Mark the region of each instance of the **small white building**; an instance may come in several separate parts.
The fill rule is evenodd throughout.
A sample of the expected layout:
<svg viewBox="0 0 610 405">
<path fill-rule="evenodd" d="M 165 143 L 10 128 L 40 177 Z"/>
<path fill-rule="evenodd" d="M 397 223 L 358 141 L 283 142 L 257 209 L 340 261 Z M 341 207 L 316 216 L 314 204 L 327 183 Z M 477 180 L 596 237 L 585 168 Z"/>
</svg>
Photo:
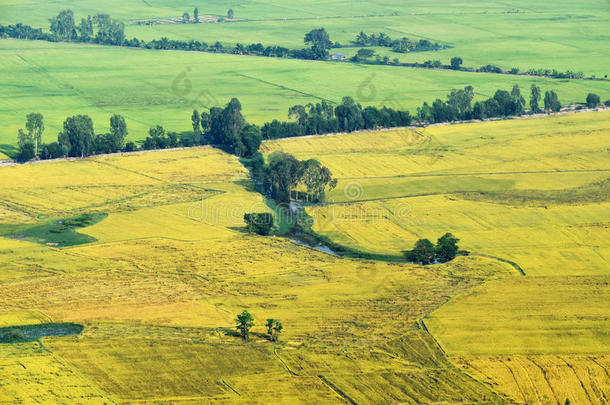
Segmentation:
<svg viewBox="0 0 610 405">
<path fill-rule="evenodd" d="M 341 53 L 334 53 L 330 55 L 330 60 L 337 60 L 342 61 L 346 60 L 346 55 Z"/>
</svg>

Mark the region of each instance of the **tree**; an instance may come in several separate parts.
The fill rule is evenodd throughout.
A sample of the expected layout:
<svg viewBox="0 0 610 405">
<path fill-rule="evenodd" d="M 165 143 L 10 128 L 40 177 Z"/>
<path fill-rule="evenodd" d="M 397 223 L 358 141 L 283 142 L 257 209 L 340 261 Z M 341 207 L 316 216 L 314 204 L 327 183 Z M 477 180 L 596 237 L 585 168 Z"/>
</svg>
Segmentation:
<svg viewBox="0 0 610 405">
<path fill-rule="evenodd" d="M 541 98 L 541 92 L 539 87 L 532 83 L 531 88 L 530 107 L 531 113 L 535 113 L 539 112 L 539 102 Z"/>
<path fill-rule="evenodd" d="M 324 193 L 327 186 L 330 186 L 331 190 L 336 186 L 337 180 L 332 178 L 332 174 L 329 169 L 321 165 L 319 161 L 315 159 L 311 159 L 303 162 L 303 172 L 301 178 L 302 183 L 306 186 L 308 195 L 312 197 L 314 201 L 319 201 L 323 199 Z"/>
<path fill-rule="evenodd" d="M 28 161 L 32 159 L 36 156 L 35 152 L 34 141 L 31 133 L 27 133 L 22 130 L 24 129 L 18 129 L 18 150 L 19 150 L 17 158 L 19 161 L 24 162 Z"/>
<path fill-rule="evenodd" d="M 268 160 L 268 165 L 265 171 L 265 184 L 270 191 L 273 198 L 277 201 L 282 202 L 286 202 L 290 201 L 290 191 L 300 182 L 303 167 L 301 163 L 292 155 L 281 151 L 277 151 L 270 154 Z"/>
<path fill-rule="evenodd" d="M 405 256 L 408 261 L 425 265 L 429 264 L 433 262 L 435 258 L 435 247 L 431 241 L 427 239 L 419 239 L 414 246 L 413 250 L 406 252 Z"/>
<path fill-rule="evenodd" d="M 32 138 L 34 145 L 34 152 L 37 157 L 39 154 L 39 148 L 42 143 L 42 135 L 44 128 L 43 115 L 39 113 L 31 113 L 26 116 L 26 129 Z"/>
<path fill-rule="evenodd" d="M 244 222 L 246 223 L 248 231 L 262 236 L 266 236 L 270 234 L 273 230 L 274 224 L 274 219 L 272 213 L 245 213 L 244 216 Z"/>
<path fill-rule="evenodd" d="M 227 18 L 229 19 L 233 19 L 234 17 L 234 11 L 231 9 L 230 8 L 227 12 Z"/>
<path fill-rule="evenodd" d="M 242 106 L 237 98 L 232 98 L 225 108 L 222 111 L 220 117 L 216 118 L 220 121 L 218 126 L 219 134 L 216 134 L 216 138 L 219 142 L 220 145 L 233 150 L 240 147 L 241 140 L 239 136 L 241 130 L 247 124 L 241 112 Z"/>
<path fill-rule="evenodd" d="M 550 112 L 556 112 L 560 111 L 561 107 L 561 105 L 557 95 L 554 90 L 550 90 L 545 93 L 544 102 L 544 107 L 545 111 Z"/>
<path fill-rule="evenodd" d="M 124 141 L 128 133 L 126 124 L 125 120 L 122 116 L 117 114 L 113 114 L 110 119 L 111 137 L 111 146 L 112 152 L 116 152 L 121 150 L 124 145 Z"/>
<path fill-rule="evenodd" d="M 522 115 L 524 111 L 525 104 L 525 100 L 521 93 L 519 86 L 515 84 L 512 89 L 511 92 L 511 96 L 513 104 L 513 114 L 518 115 Z"/>
<path fill-rule="evenodd" d="M 362 48 L 357 51 L 357 53 L 353 58 L 353 60 L 358 61 L 365 61 L 370 58 L 374 56 L 375 52 L 373 49 Z"/>
<path fill-rule="evenodd" d="M 250 329 L 254 326 L 254 319 L 250 313 L 246 309 L 240 314 L 238 314 L 236 318 L 236 328 L 245 341 L 249 340 Z"/>
<path fill-rule="evenodd" d="M 90 15 L 86 18 L 88 19 L 83 18 L 82 17 L 81 22 L 77 29 L 78 32 L 80 36 L 80 41 L 85 42 L 90 42 L 93 36 L 93 22 L 91 17 Z"/>
<path fill-rule="evenodd" d="M 456 238 L 450 233 L 446 233 L 446 234 L 439 238 L 437 242 L 436 249 L 436 258 L 443 262 L 449 261 L 455 258 L 459 249 L 457 243 L 460 240 Z"/>
<path fill-rule="evenodd" d="M 450 62 L 451 68 L 454 70 L 459 70 L 463 62 L 462 58 L 460 57 L 453 57 Z"/>
<path fill-rule="evenodd" d="M 72 10 L 67 9 L 62 11 L 55 17 L 49 20 L 51 24 L 50 27 L 50 31 L 54 34 L 56 39 L 63 41 L 70 41 L 76 37 L 76 29 L 74 20 L 74 16 Z"/>
<path fill-rule="evenodd" d="M 261 130 L 258 126 L 251 124 L 246 124 L 241 130 L 239 134 L 239 138 L 243 147 L 243 153 L 236 155 L 250 158 L 257 152 L 261 144 L 262 140 Z"/>
<path fill-rule="evenodd" d="M 58 140 L 66 155 L 73 157 L 84 157 L 90 155 L 92 150 L 94 138 L 93 122 L 89 116 L 85 115 L 77 115 L 72 117 L 68 117 L 64 122 L 63 127 L 63 131 L 58 135 Z"/>
<path fill-rule="evenodd" d="M 195 23 L 199 23 L 199 14 L 198 9 L 199 8 L 195 7 L 193 12 L 194 20 Z"/>
<path fill-rule="evenodd" d="M 304 44 L 311 44 L 311 48 L 313 55 L 315 59 L 326 59 L 329 53 L 328 51 L 332 45 L 329 35 L 324 28 L 318 28 L 320 29 L 315 29 L 306 34 L 304 38 Z"/>
<path fill-rule="evenodd" d="M 595 108 L 596 107 L 600 104 L 600 98 L 598 95 L 593 93 L 589 93 L 587 96 L 586 101 L 587 107 L 591 108 Z"/>
<path fill-rule="evenodd" d="M 185 23 L 185 24 L 190 22 L 190 16 L 188 12 L 184 12 L 182 18 L 182 22 Z"/>
<path fill-rule="evenodd" d="M 268 334 L 271 341 L 277 342 L 279 338 L 279 334 L 280 334 L 283 328 L 283 325 L 279 321 L 272 318 L 268 318 L 266 324 L 267 330 L 267 334 Z"/>
<path fill-rule="evenodd" d="M 197 109 L 194 109 L 191 118 L 194 137 L 195 142 L 199 143 L 201 136 L 201 117 Z"/>
</svg>

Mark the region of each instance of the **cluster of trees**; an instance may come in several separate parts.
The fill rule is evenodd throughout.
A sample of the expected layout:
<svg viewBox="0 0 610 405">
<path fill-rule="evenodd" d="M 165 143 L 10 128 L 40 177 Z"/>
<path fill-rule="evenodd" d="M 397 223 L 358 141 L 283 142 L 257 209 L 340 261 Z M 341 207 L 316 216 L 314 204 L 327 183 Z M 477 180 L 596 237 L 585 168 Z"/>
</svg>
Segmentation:
<svg viewBox="0 0 610 405">
<path fill-rule="evenodd" d="M 445 101 L 437 98 L 431 105 L 426 102 L 417 110 L 417 118 L 420 122 L 437 123 L 460 120 L 483 119 L 496 117 L 519 116 L 525 113 L 526 102 L 518 85 L 514 85 L 511 91 L 497 90 L 492 98 L 482 101 L 478 101 L 473 104 L 474 90 L 472 86 L 468 86 L 460 90 L 453 89 Z M 561 104 L 555 91 L 551 90 L 544 93 L 544 112 L 558 112 L 561 108 Z M 537 85 L 531 85 L 530 112 L 534 113 L 541 112 L 539 105 L 541 97 L 541 90 Z"/>
<path fill-rule="evenodd" d="M 445 49 L 449 46 L 443 46 L 437 43 L 433 43 L 424 39 L 417 41 L 412 41 L 405 37 L 396 40 L 391 38 L 389 35 L 381 32 L 378 34 L 373 33 L 369 35 L 361 31 L 352 42 L 353 44 L 366 47 L 368 46 L 391 47 L 394 52 L 403 53 L 418 51 L 424 51 Z"/>
<path fill-rule="evenodd" d="M 449 232 L 437 239 L 437 244 L 435 245 L 428 239 L 419 239 L 412 250 L 405 252 L 405 256 L 408 261 L 424 265 L 440 262 L 447 262 L 453 259 L 457 256 L 459 249 L 457 243 L 459 240 Z"/>
<path fill-rule="evenodd" d="M 266 193 L 276 201 L 280 203 L 290 202 L 292 191 L 302 185 L 306 190 L 305 198 L 311 202 L 323 201 L 327 189 L 331 190 L 337 186 L 337 179 L 333 178 L 330 170 L 315 159 L 301 161 L 297 159 L 291 154 L 279 151 L 276 151 L 269 155 L 266 166 L 262 160 L 257 163 L 253 164 L 253 174 L 256 180 L 261 184 Z"/>
<path fill-rule="evenodd" d="M 240 157 L 252 158 L 257 153 L 262 140 L 261 129 L 257 126 L 252 124 L 248 124 L 242 114 L 242 108 L 241 104 L 237 98 L 232 98 L 224 108 L 217 107 L 213 107 L 207 112 L 200 113 L 195 109 L 191 117 L 194 134 L 194 139 L 200 139 L 201 144 L 209 143 L 220 147 L 228 152 Z"/>
<path fill-rule="evenodd" d="M 273 230 L 274 226 L 274 219 L 272 214 L 267 212 L 263 213 L 244 213 L 244 222 L 246 223 L 248 231 L 262 236 L 266 236 L 270 234 Z"/>
<path fill-rule="evenodd" d="M 83 157 L 95 154 L 112 153 L 123 150 L 125 138 L 128 132 L 124 118 L 116 114 L 110 118 L 110 133 L 94 134 L 93 122 L 88 115 L 78 115 L 66 118 L 63 124 L 63 129 L 59 134 L 56 142 L 45 144 L 41 141 L 44 130 L 44 122 L 42 114 L 32 113 L 26 116 L 26 131 L 18 129 L 18 153 L 17 160 L 26 161 L 36 158 L 43 159 L 53 159 L 66 156 L 73 157 Z"/>
<path fill-rule="evenodd" d="M 251 328 L 254 326 L 254 319 L 252 315 L 246 310 L 245 310 L 238 314 L 235 321 L 236 323 L 236 328 L 240 335 L 245 341 L 249 340 Z M 279 336 L 283 329 L 283 326 L 281 322 L 277 320 L 272 318 L 267 318 L 265 326 L 267 329 L 267 335 L 270 341 L 276 342 L 279 340 Z"/>
<path fill-rule="evenodd" d="M 368 106 L 364 108 L 350 97 L 343 97 L 342 102 L 334 107 L 327 100 L 316 104 L 296 105 L 289 109 L 288 114 L 296 122 L 280 122 L 276 120 L 264 124 L 261 130 L 264 139 L 273 139 L 298 136 L 339 132 L 350 132 L 358 130 L 407 126 L 411 124 L 411 117 L 408 111 L 395 110 L 387 107 L 378 108 L 373 106 Z"/>
</svg>

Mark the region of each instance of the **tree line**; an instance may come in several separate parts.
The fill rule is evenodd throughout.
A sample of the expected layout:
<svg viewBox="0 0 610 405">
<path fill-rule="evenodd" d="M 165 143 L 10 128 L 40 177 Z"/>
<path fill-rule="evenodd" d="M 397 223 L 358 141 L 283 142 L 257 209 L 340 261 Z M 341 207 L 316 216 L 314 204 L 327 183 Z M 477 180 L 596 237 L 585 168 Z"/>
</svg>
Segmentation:
<svg viewBox="0 0 610 405">
<path fill-rule="evenodd" d="M 37 40 L 78 42 L 162 50 L 177 50 L 222 53 L 313 60 L 327 60 L 330 54 L 329 49 L 343 47 L 340 43 L 331 41 L 328 32 L 322 28 L 312 30 L 305 35 L 304 42 L 310 48 L 294 49 L 278 46 L 265 46 L 260 43 L 243 44 L 239 43 L 232 47 L 227 47 L 219 41 L 210 44 L 195 40 L 173 40 L 166 37 L 145 41 L 137 38 L 127 39 L 124 32 L 124 24 L 111 18 L 108 14 L 89 15 L 77 24 L 72 10 L 62 10 L 56 17 L 50 19 L 50 33 L 20 23 L 6 26 L 0 24 L 0 38 L 8 38 Z M 445 65 L 439 60 L 428 60 L 422 63 L 402 63 L 395 57 L 391 62 L 389 57 L 377 56 L 375 60 L 368 59 L 374 55 L 374 51 L 361 49 L 358 54 L 349 59 L 353 62 L 369 64 L 380 64 L 421 68 L 450 69 L 471 72 L 484 72 L 508 74 L 521 74 L 555 78 L 584 79 L 584 73 L 569 70 L 562 72 L 552 69 L 530 69 L 524 73 L 520 73 L 518 68 L 504 70 L 497 66 L 489 64 L 478 68 L 461 67 L 461 58 L 453 58 L 449 65 Z M 395 40 L 385 33 L 371 34 L 360 32 L 352 42 L 353 46 L 387 46 L 399 53 L 445 49 L 449 47 L 425 40 L 412 41 L 405 37 Z M 191 22 L 188 13 L 184 13 L 182 22 Z M 460 61 L 458 66 L 454 66 L 454 59 Z M 198 10 L 196 10 L 195 22 L 198 22 Z M 594 75 L 588 79 L 597 79 Z"/>
<path fill-rule="evenodd" d="M 76 22 L 73 11 L 68 9 L 62 11 L 55 17 L 50 20 L 50 28 L 48 33 L 21 23 L 5 26 L 0 24 L 0 38 L 8 38 L 51 41 L 52 42 L 69 42 L 90 43 L 150 49 L 195 51 L 278 57 L 319 60 L 327 59 L 329 55 L 329 50 L 333 45 L 325 28 L 315 29 L 306 34 L 304 38 L 304 44 L 311 47 L 300 49 L 291 49 L 279 46 L 265 46 L 259 42 L 246 45 L 238 43 L 233 47 L 225 47 L 221 42 L 217 41 L 212 44 L 195 40 L 172 40 L 165 37 L 148 41 L 141 40 L 135 37 L 131 39 L 126 38 L 123 23 L 113 19 L 107 14 L 90 15 L 81 19 L 80 23 Z"/>
<path fill-rule="evenodd" d="M 417 41 L 413 41 L 405 37 L 398 39 L 392 39 L 389 35 L 382 32 L 375 34 L 366 34 L 365 32 L 361 31 L 352 42 L 353 45 L 367 47 L 375 46 L 380 47 L 390 47 L 395 52 L 402 53 L 448 49 L 450 47 L 446 45 L 441 45 L 437 42 L 433 43 L 428 40 L 424 39 Z"/>
<path fill-rule="evenodd" d="M 263 139 L 275 139 L 299 136 L 409 126 L 414 119 L 420 124 L 523 115 L 527 113 L 556 112 L 561 109 L 561 104 L 555 91 L 549 90 L 543 94 L 538 86 L 532 85 L 530 89 L 529 111 L 525 110 L 526 102 L 517 84 L 509 91 L 499 90 L 489 99 L 472 103 L 475 90 L 471 85 L 459 90 L 453 89 L 447 96 L 446 100 L 437 99 L 430 104 L 424 102 L 413 118 L 408 111 L 395 110 L 387 107 L 378 108 L 373 106 L 362 107 L 350 97 L 345 97 L 335 107 L 329 101 L 291 106 L 288 111 L 289 122 L 274 120 L 259 126 L 247 122 L 242 113 L 242 106 L 237 98 L 233 98 L 223 107 L 214 107 L 202 112 L 194 110 L 191 116 L 192 133 L 167 132 L 160 124 L 150 128 L 148 135 L 139 147 L 133 142 L 124 142 L 128 132 L 125 120 L 121 115 L 115 114 L 110 117 L 110 132 L 95 134 L 93 120 L 87 115 L 77 115 L 66 118 L 55 142 L 45 143 L 41 139 L 45 128 L 42 113 L 31 113 L 26 116 L 25 130 L 20 128 L 17 135 L 18 151 L 17 160 L 24 162 L 34 159 L 53 159 L 63 157 L 80 157 L 124 151 L 129 152 L 139 149 L 150 150 L 211 144 L 250 162 L 255 176 L 261 184 L 265 182 L 264 160 L 258 150 Z M 587 107 L 594 108 L 601 104 L 599 94 L 589 93 L 586 99 Z M 275 190 L 272 194 L 282 195 L 282 191 Z"/>
</svg>

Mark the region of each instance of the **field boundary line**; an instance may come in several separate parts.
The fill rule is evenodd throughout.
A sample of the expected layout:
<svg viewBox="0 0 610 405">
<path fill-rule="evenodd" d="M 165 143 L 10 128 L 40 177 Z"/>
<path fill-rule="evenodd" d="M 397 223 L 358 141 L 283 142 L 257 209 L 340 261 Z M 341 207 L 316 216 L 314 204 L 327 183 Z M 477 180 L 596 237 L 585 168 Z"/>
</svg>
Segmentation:
<svg viewBox="0 0 610 405">
<path fill-rule="evenodd" d="M 343 391 L 326 378 L 324 375 L 320 374 L 319 373 L 318 378 L 329 387 L 337 394 L 341 397 L 348 403 L 352 405 L 359 405 L 358 403 L 349 396 Z"/>
<path fill-rule="evenodd" d="M 512 261 L 498 257 L 481 253 L 470 253 L 471 256 L 476 256 L 483 257 L 496 260 L 510 265 L 519 272 L 522 276 L 526 276 L 526 274 L 522 267 L 520 266 L 516 263 Z"/>
<path fill-rule="evenodd" d="M 271 82 L 241 73 L 233 72 L 238 76 L 253 80 L 275 87 L 285 90 L 291 91 L 302 95 L 315 98 L 320 100 L 329 102 L 336 105 L 336 102 L 325 98 L 308 93 L 292 88 L 286 86 Z"/>
</svg>

